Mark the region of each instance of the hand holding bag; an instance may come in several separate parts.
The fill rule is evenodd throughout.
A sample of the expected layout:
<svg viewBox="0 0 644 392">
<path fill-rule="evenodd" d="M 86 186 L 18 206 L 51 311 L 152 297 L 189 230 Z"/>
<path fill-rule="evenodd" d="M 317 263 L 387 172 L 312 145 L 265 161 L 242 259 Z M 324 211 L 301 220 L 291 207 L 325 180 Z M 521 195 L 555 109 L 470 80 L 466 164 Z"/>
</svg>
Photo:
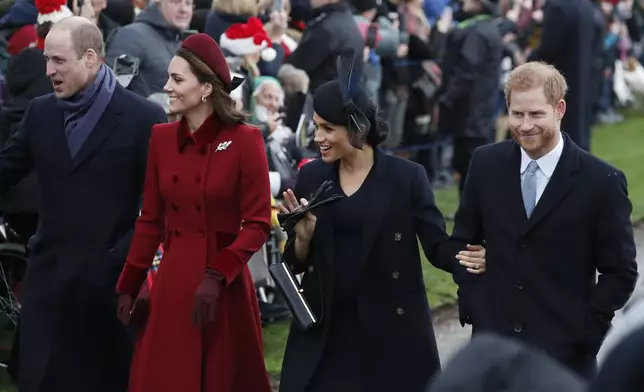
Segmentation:
<svg viewBox="0 0 644 392">
<path fill-rule="evenodd" d="M 283 295 L 287 305 L 298 327 L 304 331 L 308 330 L 321 320 L 315 314 L 303 294 L 303 290 L 300 285 L 298 280 L 284 260 L 283 260 L 269 266 L 269 272 L 277 287 Z M 278 219 L 282 227 L 287 231 L 294 232 L 294 227 L 297 222 L 304 217 L 306 213 L 320 207 L 342 199 L 345 196 L 336 194 L 325 199 L 321 199 L 323 194 L 330 190 L 333 185 L 333 181 L 325 181 L 311 197 L 307 206 L 304 206 L 294 212 L 278 214 Z M 295 238 L 289 239 L 293 243 Z"/>
</svg>

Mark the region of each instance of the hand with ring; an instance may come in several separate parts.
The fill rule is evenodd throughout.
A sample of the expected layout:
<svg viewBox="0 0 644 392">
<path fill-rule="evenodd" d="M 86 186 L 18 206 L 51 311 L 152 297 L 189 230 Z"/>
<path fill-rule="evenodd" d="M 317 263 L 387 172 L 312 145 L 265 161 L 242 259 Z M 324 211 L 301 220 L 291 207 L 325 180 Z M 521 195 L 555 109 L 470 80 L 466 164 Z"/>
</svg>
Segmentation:
<svg viewBox="0 0 644 392">
<path fill-rule="evenodd" d="M 467 268 L 467 271 L 473 274 L 481 274 L 485 272 L 486 268 L 486 261 L 485 257 L 486 253 L 486 249 L 479 245 L 473 245 L 467 244 L 467 250 L 463 250 L 458 253 L 456 257 L 461 265 Z"/>
</svg>

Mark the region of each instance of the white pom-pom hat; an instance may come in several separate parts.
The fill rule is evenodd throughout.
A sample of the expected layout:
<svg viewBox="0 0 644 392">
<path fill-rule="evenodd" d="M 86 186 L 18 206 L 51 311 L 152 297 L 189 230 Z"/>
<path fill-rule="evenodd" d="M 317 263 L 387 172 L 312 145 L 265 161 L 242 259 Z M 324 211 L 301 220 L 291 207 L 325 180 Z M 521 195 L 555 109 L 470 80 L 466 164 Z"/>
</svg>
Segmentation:
<svg viewBox="0 0 644 392">
<path fill-rule="evenodd" d="M 36 0 L 35 5 L 38 11 L 37 24 L 40 25 L 47 22 L 51 22 L 53 24 L 67 17 L 73 16 L 72 11 L 67 6 L 67 0 Z"/>
<path fill-rule="evenodd" d="M 276 52 L 272 47 L 272 41 L 266 32 L 260 19 L 256 17 L 252 17 L 244 24 L 239 23 L 231 25 L 220 37 L 220 47 L 225 50 L 236 56 L 250 55 L 260 53 L 261 58 L 265 61 L 273 61 L 276 57 Z"/>
</svg>

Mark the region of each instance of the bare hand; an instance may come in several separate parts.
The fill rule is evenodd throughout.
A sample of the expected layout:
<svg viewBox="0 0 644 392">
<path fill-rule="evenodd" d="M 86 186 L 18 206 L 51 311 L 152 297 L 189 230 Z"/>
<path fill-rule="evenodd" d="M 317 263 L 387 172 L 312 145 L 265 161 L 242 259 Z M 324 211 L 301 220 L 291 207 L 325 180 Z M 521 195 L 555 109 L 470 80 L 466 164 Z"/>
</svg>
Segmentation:
<svg viewBox="0 0 644 392">
<path fill-rule="evenodd" d="M 315 230 L 317 219 L 311 212 L 307 212 L 302 220 L 296 223 L 295 228 L 296 236 L 301 240 L 306 241 L 310 241 Z M 285 213 L 290 213 L 295 212 L 308 205 L 308 201 L 303 198 L 298 202 L 297 198 L 292 190 L 288 188 L 287 192 L 283 192 L 284 204 L 280 203 L 278 205 L 281 211 Z"/>
<path fill-rule="evenodd" d="M 456 256 L 460 264 L 466 267 L 468 272 L 475 274 L 481 274 L 485 272 L 486 268 L 486 261 L 485 257 L 486 253 L 486 249 L 479 245 L 471 245 L 467 244 L 467 250 L 460 251 Z"/>
<path fill-rule="evenodd" d="M 288 26 L 288 14 L 283 10 L 281 11 L 273 11 L 270 16 L 270 30 L 268 33 L 270 37 L 273 41 L 277 41 L 281 42 L 282 39 L 287 30 Z"/>
<path fill-rule="evenodd" d="M 397 49 L 397 57 L 406 57 L 408 53 L 409 48 L 408 45 L 404 44 L 400 44 Z"/>
</svg>

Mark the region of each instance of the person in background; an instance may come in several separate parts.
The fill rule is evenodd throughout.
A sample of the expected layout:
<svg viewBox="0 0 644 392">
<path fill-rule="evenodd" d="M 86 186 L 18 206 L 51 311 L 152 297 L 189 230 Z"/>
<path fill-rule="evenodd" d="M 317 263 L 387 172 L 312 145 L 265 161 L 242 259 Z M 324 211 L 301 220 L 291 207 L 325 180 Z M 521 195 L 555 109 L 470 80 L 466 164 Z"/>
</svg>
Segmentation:
<svg viewBox="0 0 644 392">
<path fill-rule="evenodd" d="M 116 287 L 119 296 L 118 316 L 125 324 L 129 324 L 134 301 L 146 277 L 159 245 L 163 241 L 164 255 L 154 279 L 147 322 L 138 334 L 128 392 L 271 392 L 264 361 L 260 315 L 255 288 L 247 263 L 267 240 L 271 226 L 271 199 L 266 154 L 261 133 L 254 127 L 246 124 L 247 116 L 236 109 L 230 94 L 238 85 L 238 78 L 233 83 L 224 55 L 215 41 L 206 34 L 198 33 L 187 38 L 168 67 L 168 80 L 164 90 L 170 97 L 170 112 L 181 115 L 181 121 L 155 126 L 151 136 L 142 208 L 126 261 Z"/>
<path fill-rule="evenodd" d="M 250 17 L 257 17 L 261 14 L 257 0 L 212 0 L 212 9 L 207 18 L 205 23 L 204 32 L 210 36 L 218 43 L 220 43 L 220 37 L 232 24 L 243 24 L 247 22 Z"/>
<path fill-rule="evenodd" d="M 438 94 L 439 112 L 438 127 L 440 132 L 453 134 L 454 138 L 453 167 L 460 177 L 458 193 L 462 193 L 470 165 L 470 160 L 475 149 L 494 140 L 496 132 L 496 97 L 499 90 L 499 83 L 504 45 L 498 25 L 494 18 L 496 6 L 488 0 L 463 0 L 463 7 L 460 14 L 464 19 L 459 22 L 458 26 L 448 33 L 444 51 L 440 66 L 442 71 L 442 82 Z"/>
<path fill-rule="evenodd" d="M 86 18 L 71 16 L 55 23 L 45 39 L 44 54 L 47 74 L 55 92 L 33 99 L 26 111 L 23 122 L 8 146 L 0 152 L 0 193 L 4 194 L 34 169 L 40 185 L 39 223 L 37 232 L 28 242 L 29 259 L 25 278 L 21 286 L 20 365 L 19 390 L 26 392 L 52 391 L 85 392 L 122 392 L 126 389 L 131 353 L 131 340 L 116 316 L 116 297 L 113 289 L 123 264 L 139 208 L 149 135 L 153 124 L 167 120 L 160 107 L 127 91 L 117 84 L 114 74 L 101 60 L 103 38 L 98 28 Z"/>
<path fill-rule="evenodd" d="M 182 34 L 186 31 L 192 18 L 193 0 L 159 0 L 152 3 L 140 13 L 132 24 L 119 28 L 113 35 L 108 43 L 105 63 L 113 68 L 116 58 L 122 55 L 128 55 L 139 60 L 138 73 L 132 80 L 128 87 L 129 90 L 146 98 L 155 93 L 162 92 L 167 78 L 167 66 L 181 43 Z"/>
<path fill-rule="evenodd" d="M 338 55 L 350 51 L 357 53 L 362 53 L 364 48 L 364 40 L 353 18 L 349 5 L 344 0 L 309 0 L 313 11 L 313 19 L 307 26 L 296 50 L 288 57 L 286 62 L 298 69 L 304 70 L 310 76 L 310 90 L 314 91 L 323 84 L 336 78 L 337 74 L 336 59 Z"/>
<path fill-rule="evenodd" d="M 382 77 L 381 57 L 392 58 L 396 57 L 398 46 L 400 41 L 398 24 L 392 22 L 384 16 L 377 17 L 378 7 L 378 0 L 352 0 L 351 3 L 356 13 L 354 17 L 365 42 L 364 56 L 365 64 L 365 79 L 363 82 L 367 91 L 374 102 L 378 103 Z"/>
<path fill-rule="evenodd" d="M 83 1 L 81 6 L 79 7 L 79 0 L 68 0 L 68 7 L 72 9 L 74 15 L 84 17 L 96 24 L 103 36 L 106 42 L 108 42 L 119 27 L 119 25 L 108 16 L 104 11 L 107 6 L 107 0 L 91 0 Z"/>
</svg>

